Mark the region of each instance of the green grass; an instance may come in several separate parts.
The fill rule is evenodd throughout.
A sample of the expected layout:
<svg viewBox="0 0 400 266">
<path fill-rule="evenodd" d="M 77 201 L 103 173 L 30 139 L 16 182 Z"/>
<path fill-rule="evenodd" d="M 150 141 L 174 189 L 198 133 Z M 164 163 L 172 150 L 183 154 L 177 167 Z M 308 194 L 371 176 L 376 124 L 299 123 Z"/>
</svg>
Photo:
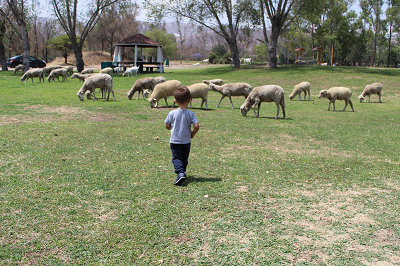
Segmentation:
<svg viewBox="0 0 400 266">
<path fill-rule="evenodd" d="M 186 86 L 206 79 L 223 78 L 226 83 L 246 82 L 254 86 L 277 84 L 285 89 L 287 119 L 274 119 L 277 110 L 274 103 L 261 104 L 260 117 L 256 119 L 252 111 L 242 118 L 239 108 L 245 98 L 233 97 L 234 111 L 227 98 L 216 108 L 220 95 L 215 92 L 209 94 L 208 110 L 200 110 L 200 100 L 194 100 L 193 109 L 200 123 L 200 131 L 193 140 L 188 170 L 188 179 L 183 187 L 173 187 L 174 176 L 169 145 L 169 133 L 164 126 L 164 119 L 171 108 L 150 109 L 148 101 L 127 99 L 126 95 L 136 78 L 113 77 L 116 102 L 102 100 L 80 102 L 76 94 L 82 84 L 77 80 L 61 83 L 20 82 L 19 77 L 11 72 L 0 72 L 1 103 L 0 108 L 0 265 L 32 264 L 37 265 L 357 265 L 400 265 L 399 167 L 400 145 L 400 79 L 398 69 L 383 69 L 298 66 L 286 66 L 273 70 L 246 66 L 238 70 L 223 66 L 185 70 L 167 69 L 163 75 L 167 80 L 178 79 Z M 352 89 L 355 112 L 328 111 L 328 99 L 318 99 L 318 91 L 334 86 L 346 86 Z M 383 103 L 377 103 L 377 95 L 372 96 L 371 103 L 360 104 L 356 98 L 366 85 L 377 81 L 383 84 Z M 293 86 L 302 81 L 311 82 L 311 101 L 288 101 Z M 343 110 L 344 101 L 336 101 L 336 110 Z"/>
</svg>

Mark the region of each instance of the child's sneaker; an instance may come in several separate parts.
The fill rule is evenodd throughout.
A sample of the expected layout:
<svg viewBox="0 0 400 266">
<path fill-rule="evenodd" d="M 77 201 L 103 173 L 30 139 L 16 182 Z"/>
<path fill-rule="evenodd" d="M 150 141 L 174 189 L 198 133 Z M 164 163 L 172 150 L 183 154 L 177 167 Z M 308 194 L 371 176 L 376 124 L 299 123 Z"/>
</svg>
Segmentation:
<svg viewBox="0 0 400 266">
<path fill-rule="evenodd" d="M 183 173 L 179 173 L 177 176 L 176 181 L 175 179 L 174 185 L 179 186 L 181 186 L 183 183 L 185 179 L 185 174 Z"/>
</svg>

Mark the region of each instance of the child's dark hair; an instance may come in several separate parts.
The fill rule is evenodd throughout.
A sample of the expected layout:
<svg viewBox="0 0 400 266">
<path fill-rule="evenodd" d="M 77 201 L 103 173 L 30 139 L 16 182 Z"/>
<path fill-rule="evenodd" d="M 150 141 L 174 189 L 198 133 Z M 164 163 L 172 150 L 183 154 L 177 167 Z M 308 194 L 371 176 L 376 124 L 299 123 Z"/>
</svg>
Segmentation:
<svg viewBox="0 0 400 266">
<path fill-rule="evenodd" d="M 189 89 L 185 86 L 179 86 L 174 92 L 174 97 L 177 103 L 178 103 L 182 104 L 187 102 L 191 99 L 191 95 Z"/>
</svg>

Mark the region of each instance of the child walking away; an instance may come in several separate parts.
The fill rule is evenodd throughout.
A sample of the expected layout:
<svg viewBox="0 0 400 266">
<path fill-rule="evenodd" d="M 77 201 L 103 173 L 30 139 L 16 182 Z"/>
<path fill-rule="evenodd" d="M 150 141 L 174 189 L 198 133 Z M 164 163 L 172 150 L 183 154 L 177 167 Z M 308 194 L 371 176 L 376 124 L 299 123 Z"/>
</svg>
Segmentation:
<svg viewBox="0 0 400 266">
<path fill-rule="evenodd" d="M 187 108 L 191 100 L 190 92 L 186 86 L 179 86 L 174 92 L 175 103 L 178 103 L 178 108 L 169 113 L 165 121 L 165 125 L 166 129 L 171 130 L 170 145 L 172 153 L 172 162 L 174 166 L 177 177 L 173 185 L 181 186 L 186 178 L 186 168 L 188 164 L 188 159 L 190 151 L 191 140 L 199 130 L 199 124 L 195 114 Z M 191 125 L 193 125 L 193 131 L 191 131 Z"/>
</svg>

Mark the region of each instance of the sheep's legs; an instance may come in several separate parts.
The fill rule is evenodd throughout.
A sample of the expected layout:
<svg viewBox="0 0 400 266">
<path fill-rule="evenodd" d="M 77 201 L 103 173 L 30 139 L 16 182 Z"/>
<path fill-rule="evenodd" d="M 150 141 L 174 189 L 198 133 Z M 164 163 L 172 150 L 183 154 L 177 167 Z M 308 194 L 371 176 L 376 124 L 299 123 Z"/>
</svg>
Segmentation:
<svg viewBox="0 0 400 266">
<path fill-rule="evenodd" d="M 234 109 L 233 103 L 231 97 L 229 95 L 230 104 L 231 102 L 232 109 Z"/>
<path fill-rule="evenodd" d="M 349 98 L 349 102 L 350 106 L 354 113 L 354 110 L 353 105 L 351 100 Z"/>
<path fill-rule="evenodd" d="M 218 108 L 222 100 L 225 96 L 223 95 L 220 100 L 217 106 L 216 107 Z"/>
<path fill-rule="evenodd" d="M 377 93 L 379 97 L 379 101 L 381 104 L 381 93 L 377 92 L 379 93 Z"/>
<path fill-rule="evenodd" d="M 279 112 L 280 106 L 279 108 L 279 103 L 276 103 L 277 111 L 275 119 L 278 119 Z"/>
</svg>

